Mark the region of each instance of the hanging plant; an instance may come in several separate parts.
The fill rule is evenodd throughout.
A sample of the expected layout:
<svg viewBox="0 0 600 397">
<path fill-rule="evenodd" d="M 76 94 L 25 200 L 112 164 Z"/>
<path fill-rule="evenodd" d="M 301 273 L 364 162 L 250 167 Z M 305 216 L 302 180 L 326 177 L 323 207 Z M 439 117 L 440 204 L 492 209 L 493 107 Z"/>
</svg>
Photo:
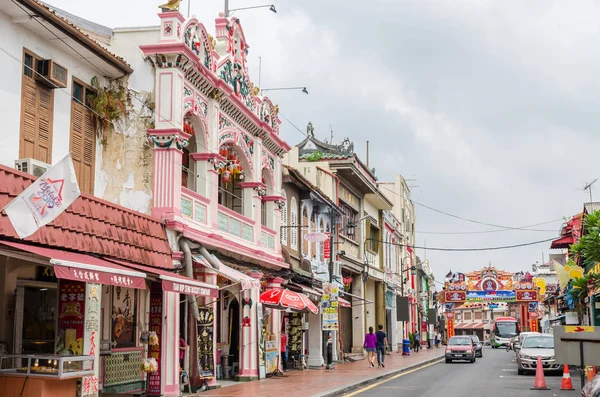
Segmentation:
<svg viewBox="0 0 600 397">
<path fill-rule="evenodd" d="M 87 96 L 88 103 L 93 112 L 92 117 L 97 134 L 99 138 L 104 139 L 104 131 L 110 127 L 112 123 L 120 119 L 129 115 L 132 106 L 131 101 L 131 97 L 126 85 L 127 83 L 122 79 L 110 80 L 107 86 L 101 85 L 97 77 L 91 78 L 91 85 L 94 92 Z"/>
</svg>

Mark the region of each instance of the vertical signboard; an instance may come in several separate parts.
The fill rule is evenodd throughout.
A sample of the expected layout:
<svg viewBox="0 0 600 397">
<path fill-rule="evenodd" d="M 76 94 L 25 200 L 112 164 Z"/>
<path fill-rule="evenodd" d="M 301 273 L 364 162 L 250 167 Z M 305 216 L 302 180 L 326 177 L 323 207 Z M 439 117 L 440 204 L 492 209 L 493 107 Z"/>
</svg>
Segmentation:
<svg viewBox="0 0 600 397">
<path fill-rule="evenodd" d="M 323 315 L 323 322 L 322 331 L 337 331 L 339 327 L 338 320 L 338 304 L 339 290 L 337 286 L 333 284 L 329 283 L 323 283 L 323 293 L 321 303 Z"/>
<path fill-rule="evenodd" d="M 200 369 L 200 377 L 210 377 L 214 376 L 214 361 L 213 336 L 214 316 L 212 307 L 208 307 L 206 308 L 199 308 L 199 317 L 197 329 L 197 349 L 198 365 Z"/>
<path fill-rule="evenodd" d="M 265 340 L 264 317 L 263 307 L 262 303 L 258 302 L 257 305 L 257 320 L 258 328 L 257 326 L 258 338 L 258 348 L 259 370 L 259 379 L 263 379 L 266 378 L 265 352 Z"/>
<path fill-rule="evenodd" d="M 97 397 L 99 393 L 99 351 L 100 327 L 100 314 L 101 284 L 87 283 L 85 285 L 86 297 L 84 338 L 83 355 L 94 356 L 94 375 L 82 378 L 82 395 L 85 397 Z"/>
<path fill-rule="evenodd" d="M 324 259 L 330 259 L 331 257 L 331 246 L 330 233 L 325 233 L 327 234 L 327 239 L 324 241 L 323 245 Z"/>
<path fill-rule="evenodd" d="M 447 337 L 449 338 L 455 334 L 454 331 L 454 320 L 452 315 L 452 317 L 448 316 L 447 321 Z"/>
<path fill-rule="evenodd" d="M 58 289 L 59 301 L 58 328 L 58 334 L 57 353 L 67 352 L 73 355 L 83 355 L 83 348 L 85 305 L 86 284 L 82 282 L 66 280 L 60 280 Z"/>
<path fill-rule="evenodd" d="M 156 359 L 158 366 L 157 371 L 151 372 L 148 374 L 147 383 L 147 395 L 161 395 L 161 372 L 162 368 L 161 357 L 161 350 L 162 316 L 162 311 L 163 293 L 161 283 L 151 283 L 150 294 L 150 312 L 149 316 L 150 326 L 150 331 L 156 332 L 159 343 L 155 345 L 149 345 L 149 357 Z"/>
</svg>

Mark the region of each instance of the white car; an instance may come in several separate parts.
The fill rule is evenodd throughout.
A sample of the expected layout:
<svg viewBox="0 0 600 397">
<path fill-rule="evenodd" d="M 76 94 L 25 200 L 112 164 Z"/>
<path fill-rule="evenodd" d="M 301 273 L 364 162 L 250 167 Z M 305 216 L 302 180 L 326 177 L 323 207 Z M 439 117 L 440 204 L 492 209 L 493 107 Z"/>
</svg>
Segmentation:
<svg viewBox="0 0 600 397">
<path fill-rule="evenodd" d="M 554 349 L 554 336 L 547 334 L 540 334 L 538 335 L 529 335 L 523 339 L 520 349 L 516 357 L 517 359 L 518 374 L 521 375 L 527 372 L 532 372 L 536 370 L 538 356 L 541 357 L 543 372 L 563 372 L 563 364 L 556 363 Z"/>
</svg>

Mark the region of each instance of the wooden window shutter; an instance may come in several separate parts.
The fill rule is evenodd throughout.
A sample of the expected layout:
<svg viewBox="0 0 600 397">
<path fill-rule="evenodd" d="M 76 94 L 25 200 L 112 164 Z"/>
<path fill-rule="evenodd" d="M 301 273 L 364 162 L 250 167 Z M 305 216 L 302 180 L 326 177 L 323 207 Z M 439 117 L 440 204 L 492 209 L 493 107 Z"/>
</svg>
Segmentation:
<svg viewBox="0 0 600 397">
<path fill-rule="evenodd" d="M 22 89 L 21 114 L 21 127 L 20 158 L 36 158 L 36 145 L 38 133 L 37 109 L 38 107 L 38 87 L 34 80 L 24 76 L 23 79 Z"/>
<path fill-rule="evenodd" d="M 46 163 L 51 163 L 52 139 L 53 109 L 53 91 L 49 88 L 38 85 L 39 102 L 38 115 L 38 130 L 37 153 L 36 158 Z"/>
<path fill-rule="evenodd" d="M 91 111 L 76 101 L 72 101 L 71 118 L 70 145 L 70 149 L 75 170 L 80 190 L 84 193 L 93 194 L 95 152 L 96 138 Z"/>
</svg>

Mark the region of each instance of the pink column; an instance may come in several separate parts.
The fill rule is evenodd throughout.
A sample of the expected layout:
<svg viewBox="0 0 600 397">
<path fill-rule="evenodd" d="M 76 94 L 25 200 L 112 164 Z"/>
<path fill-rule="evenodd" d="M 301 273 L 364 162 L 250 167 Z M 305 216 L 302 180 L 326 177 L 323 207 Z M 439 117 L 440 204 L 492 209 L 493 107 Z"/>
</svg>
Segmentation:
<svg viewBox="0 0 600 397">
<path fill-rule="evenodd" d="M 272 312 L 269 330 L 270 333 L 276 335 L 277 345 L 280 349 L 281 345 L 281 337 L 282 317 L 283 313 L 279 310 L 272 309 Z M 266 289 L 275 289 L 282 288 L 282 284 L 285 279 L 278 277 L 268 278 Z M 280 361 L 279 367 L 283 371 L 283 367 Z"/>
<path fill-rule="evenodd" d="M 153 204 L 152 215 L 167 220 L 173 220 L 175 216 L 180 214 L 181 208 L 182 159 L 182 147 L 186 145 L 190 135 L 184 133 L 180 130 L 173 128 L 174 129 L 148 130 L 148 140 L 154 144 L 154 165 Z"/>
<path fill-rule="evenodd" d="M 242 291 L 241 307 L 240 342 L 240 353 L 239 372 L 236 380 L 243 381 L 254 380 L 258 379 L 258 350 L 257 307 L 256 303 L 259 300 L 260 288 L 254 288 Z M 248 274 L 259 281 L 263 277 L 263 273 L 255 271 Z"/>
</svg>

